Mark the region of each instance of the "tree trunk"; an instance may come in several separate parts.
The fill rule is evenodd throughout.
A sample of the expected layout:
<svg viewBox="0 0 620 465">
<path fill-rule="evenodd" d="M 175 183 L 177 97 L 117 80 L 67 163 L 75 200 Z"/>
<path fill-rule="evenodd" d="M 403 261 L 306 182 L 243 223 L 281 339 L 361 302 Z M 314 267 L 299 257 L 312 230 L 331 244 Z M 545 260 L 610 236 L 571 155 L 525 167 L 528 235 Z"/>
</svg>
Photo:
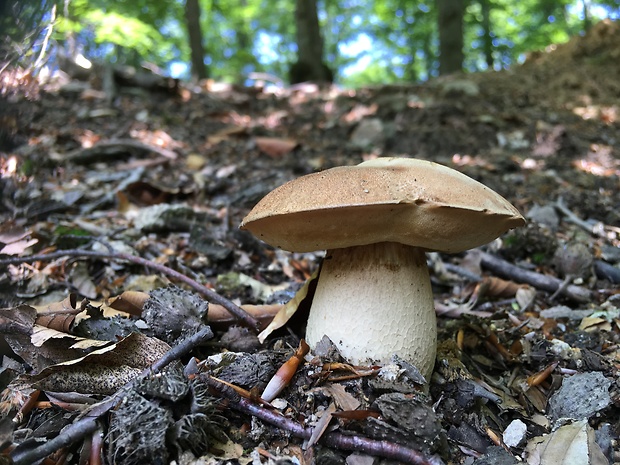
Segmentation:
<svg viewBox="0 0 620 465">
<path fill-rule="evenodd" d="M 464 59 L 463 48 L 463 28 L 464 0 L 437 0 L 439 41 L 439 74 L 443 75 L 461 71 Z"/>
<path fill-rule="evenodd" d="M 583 26 L 584 32 L 586 32 L 590 29 L 592 24 L 591 17 L 590 4 L 590 0 L 582 0 L 583 10 Z"/>
<path fill-rule="evenodd" d="M 491 9 L 491 5 L 489 0 L 480 0 L 480 3 L 482 15 L 482 24 L 481 24 L 483 31 L 483 49 L 487 66 L 488 68 L 492 70 L 494 66 L 493 49 L 493 40 L 492 36 L 490 15 Z"/>
<path fill-rule="evenodd" d="M 316 0 L 296 0 L 295 17 L 297 48 L 298 46 L 297 62 L 292 65 L 290 71 L 290 79 L 291 83 L 297 83 L 306 81 L 329 82 L 333 81 L 333 76 L 330 70 L 323 62 L 323 40 L 321 35 L 317 9 L 317 4 Z"/>
<path fill-rule="evenodd" d="M 203 37 L 200 22 L 200 9 L 199 0 L 186 0 L 185 7 L 185 14 L 186 24 L 188 32 L 191 55 L 191 74 L 194 79 L 200 80 L 208 78 L 208 70 L 204 61 L 205 51 L 203 44 Z"/>
</svg>

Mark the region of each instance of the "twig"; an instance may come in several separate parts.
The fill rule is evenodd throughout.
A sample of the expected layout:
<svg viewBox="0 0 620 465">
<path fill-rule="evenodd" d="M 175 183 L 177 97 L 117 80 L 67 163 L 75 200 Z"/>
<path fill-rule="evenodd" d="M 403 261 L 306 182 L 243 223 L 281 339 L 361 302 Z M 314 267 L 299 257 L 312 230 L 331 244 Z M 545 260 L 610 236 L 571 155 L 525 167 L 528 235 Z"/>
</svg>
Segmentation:
<svg viewBox="0 0 620 465">
<path fill-rule="evenodd" d="M 153 152 L 171 160 L 177 159 L 177 154 L 173 151 L 152 145 L 145 144 L 137 140 L 125 138 L 120 139 L 112 139 L 100 142 L 91 147 L 78 149 L 65 155 L 65 160 L 78 164 L 87 164 L 95 162 L 99 160 L 104 156 L 117 154 L 131 150 L 137 150 L 145 152 Z"/>
<path fill-rule="evenodd" d="M 501 277 L 529 284 L 535 287 L 552 293 L 557 291 L 563 285 L 563 280 L 521 268 L 493 255 L 481 251 L 481 265 L 490 270 Z M 567 285 L 563 291 L 564 295 L 578 302 L 589 302 L 592 298 L 592 293 L 587 289 L 583 287 L 574 285 Z"/>
<path fill-rule="evenodd" d="M 427 457 L 417 451 L 398 444 L 385 441 L 381 441 L 363 437 L 332 432 L 322 435 L 320 442 L 337 449 L 356 451 L 400 461 L 404 463 L 418 465 L 439 465 L 444 463 L 437 456 Z M 278 412 L 273 410 L 267 409 L 255 404 L 251 400 L 243 398 L 227 387 L 205 375 L 201 375 L 201 379 L 214 388 L 230 401 L 228 405 L 237 410 L 256 417 L 281 429 L 289 432 L 293 435 L 308 440 L 312 434 L 312 428 L 305 428 L 300 424 L 287 418 Z"/>
<path fill-rule="evenodd" d="M 602 229 L 597 225 L 593 225 L 588 222 L 583 220 L 576 215 L 565 205 L 562 197 L 560 197 L 553 205 L 561 214 L 565 216 L 567 221 L 574 224 L 579 227 L 583 229 L 589 233 L 597 236 L 605 238 L 605 235 Z"/>
<path fill-rule="evenodd" d="M 153 364 L 149 369 L 144 371 L 141 376 L 145 376 L 151 373 L 159 371 L 173 361 L 180 358 L 190 352 L 195 347 L 204 341 L 213 338 L 213 332 L 209 326 L 205 326 L 193 335 L 185 339 L 175 346 L 170 349 L 166 354 Z"/>
<path fill-rule="evenodd" d="M 260 323 L 255 318 L 229 300 L 225 298 L 203 285 L 183 274 L 177 271 L 165 266 L 140 257 L 122 253 L 106 253 L 76 249 L 66 249 L 47 254 L 5 259 L 0 260 L 0 266 L 5 266 L 11 264 L 31 263 L 35 261 L 48 261 L 57 259 L 65 256 L 78 257 L 88 257 L 109 260 L 113 260 L 126 261 L 147 267 L 182 282 L 203 295 L 210 301 L 222 306 L 237 318 L 253 329 L 259 329 Z"/>
<path fill-rule="evenodd" d="M 148 368 L 143 371 L 139 377 L 131 381 L 112 395 L 92 407 L 80 418 L 66 427 L 55 437 L 43 444 L 32 449 L 24 450 L 19 446 L 11 452 L 11 456 L 13 465 L 29 465 L 48 456 L 62 447 L 66 447 L 92 433 L 98 428 L 98 418 L 104 415 L 120 401 L 122 396 L 132 385 L 138 379 L 143 378 L 161 370 L 170 363 L 188 353 L 203 341 L 214 337 L 210 327 L 206 326 L 200 331 L 172 348 L 161 358 Z"/>
<path fill-rule="evenodd" d="M 33 69 L 37 70 L 39 66 L 40 66 L 47 51 L 48 43 L 53 31 L 55 20 L 56 22 L 56 10 L 57 6 L 54 4 L 51 11 L 51 17 L 49 21 L 48 29 L 44 37 L 41 47 L 40 53 L 38 57 L 33 65 Z"/>
</svg>

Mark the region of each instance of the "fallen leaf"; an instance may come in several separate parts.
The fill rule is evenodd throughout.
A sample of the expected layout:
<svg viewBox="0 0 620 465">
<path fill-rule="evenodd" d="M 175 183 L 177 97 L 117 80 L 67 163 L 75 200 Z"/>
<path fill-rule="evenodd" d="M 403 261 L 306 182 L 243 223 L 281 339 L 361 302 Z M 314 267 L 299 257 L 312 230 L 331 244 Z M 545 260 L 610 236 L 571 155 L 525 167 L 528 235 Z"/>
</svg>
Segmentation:
<svg viewBox="0 0 620 465">
<path fill-rule="evenodd" d="M 518 291 L 523 285 L 510 281 L 505 280 L 495 277 L 485 277 L 476 287 L 474 293 L 477 297 L 477 301 L 485 297 L 507 298 L 514 297 Z"/>
<path fill-rule="evenodd" d="M 268 323 L 272 321 L 275 316 L 284 306 L 283 304 L 271 304 L 257 305 L 248 304 L 239 306 L 260 322 L 262 327 L 266 327 Z M 209 305 L 207 319 L 210 325 L 214 325 L 227 326 L 239 320 L 221 305 L 210 303 Z"/>
<path fill-rule="evenodd" d="M 51 339 L 59 339 L 66 338 L 73 339 L 81 344 L 77 345 L 73 344 L 69 349 L 96 347 L 109 344 L 109 341 L 104 341 L 89 339 L 72 335 L 65 332 L 58 331 L 58 330 L 35 324 L 33 330 L 31 337 L 31 343 L 36 347 L 41 347 L 43 344 Z"/>
<path fill-rule="evenodd" d="M 294 315 L 301 302 L 306 298 L 312 282 L 318 279 L 319 270 L 317 269 L 313 274 L 310 279 L 308 279 L 289 302 L 284 305 L 271 322 L 257 337 L 262 344 L 268 336 L 274 331 L 284 326 L 289 319 Z"/>
<path fill-rule="evenodd" d="M 319 441 L 323 434 L 326 430 L 332 418 L 332 413 L 336 412 L 336 405 L 332 402 L 322 413 L 322 415 L 316 424 L 312 431 L 311 436 L 308 441 L 307 448 L 311 447 Z"/>
<path fill-rule="evenodd" d="M 272 158 L 279 158 L 289 153 L 298 145 L 297 141 L 289 139 L 284 139 L 265 137 L 258 137 L 254 139 L 258 148 L 263 152 Z"/>
<path fill-rule="evenodd" d="M 125 291 L 120 295 L 109 299 L 108 304 L 110 308 L 131 314 L 137 316 L 141 316 L 144 304 L 150 297 L 148 293 L 137 291 Z"/>
<path fill-rule="evenodd" d="M 78 392 L 86 394 L 97 394 L 108 395 L 113 393 L 128 382 L 139 376 L 142 372 L 160 358 L 170 349 L 169 345 L 158 339 L 148 337 L 138 333 L 134 333 L 118 342 L 96 350 L 85 356 L 64 362 L 49 366 L 31 378 L 35 385 L 41 389 L 59 392 Z"/>
<path fill-rule="evenodd" d="M 208 143 L 213 144 L 217 144 L 222 141 L 227 139 L 231 136 L 236 135 L 240 135 L 246 132 L 246 128 L 241 126 L 227 126 L 213 134 L 208 137 Z"/>
<path fill-rule="evenodd" d="M 596 441 L 594 431 L 589 425 L 586 419 L 569 425 L 562 426 L 552 433 L 547 435 L 536 437 L 529 441 L 525 449 L 528 465 L 608 465 L 608 461 Z"/>
<path fill-rule="evenodd" d="M 22 239 L 24 240 L 19 240 L 6 245 L 0 250 L 0 254 L 9 255 L 19 255 L 23 253 L 27 249 L 33 245 L 38 244 L 38 239 Z"/>
<path fill-rule="evenodd" d="M 93 298 L 97 297 L 97 290 L 94 282 L 90 275 L 88 264 L 85 262 L 80 262 L 75 264 L 71 272 L 70 280 L 73 285 L 82 296 L 89 298 Z"/>
<path fill-rule="evenodd" d="M 346 391 L 345 387 L 341 384 L 336 384 L 332 383 L 327 385 L 326 388 L 333 400 L 341 410 L 348 411 L 352 411 L 357 409 L 362 403 L 352 395 Z"/>
<path fill-rule="evenodd" d="M 587 332 L 602 331 L 611 331 L 611 323 L 603 318 L 590 316 L 590 317 L 583 318 L 580 324 L 579 329 Z"/>
</svg>

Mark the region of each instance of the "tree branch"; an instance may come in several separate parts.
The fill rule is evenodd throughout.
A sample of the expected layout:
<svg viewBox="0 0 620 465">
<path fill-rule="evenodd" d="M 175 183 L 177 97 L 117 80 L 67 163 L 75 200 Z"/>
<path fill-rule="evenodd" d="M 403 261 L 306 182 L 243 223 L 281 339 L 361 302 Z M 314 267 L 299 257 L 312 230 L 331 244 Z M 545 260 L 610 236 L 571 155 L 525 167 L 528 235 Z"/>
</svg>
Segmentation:
<svg viewBox="0 0 620 465">
<path fill-rule="evenodd" d="M 332 447 L 344 450 L 355 451 L 396 460 L 404 463 L 416 465 L 443 465 L 443 461 L 438 456 L 426 457 L 420 452 L 395 443 L 371 439 L 370 438 L 333 432 L 325 434 L 321 437 L 320 442 Z M 309 439 L 312 434 L 312 430 L 284 416 L 277 411 L 268 409 L 254 403 L 250 400 L 242 397 L 233 391 L 230 387 L 226 386 L 202 373 L 201 379 L 214 388 L 229 400 L 229 406 L 246 414 L 252 415 L 283 430 L 287 431 L 300 438 Z"/>
<path fill-rule="evenodd" d="M 107 253 L 77 249 L 66 249 L 47 254 L 5 259 L 0 260 L 0 266 L 5 266 L 12 264 L 31 263 L 35 261 L 48 261 L 58 259 L 66 256 L 75 257 L 87 257 L 108 260 L 124 261 L 144 266 L 152 269 L 158 272 L 183 283 L 204 296 L 211 302 L 215 303 L 222 306 L 238 319 L 257 331 L 260 325 L 259 321 L 241 308 L 200 283 L 185 275 L 173 269 L 146 259 L 140 257 L 122 253 Z"/>
</svg>

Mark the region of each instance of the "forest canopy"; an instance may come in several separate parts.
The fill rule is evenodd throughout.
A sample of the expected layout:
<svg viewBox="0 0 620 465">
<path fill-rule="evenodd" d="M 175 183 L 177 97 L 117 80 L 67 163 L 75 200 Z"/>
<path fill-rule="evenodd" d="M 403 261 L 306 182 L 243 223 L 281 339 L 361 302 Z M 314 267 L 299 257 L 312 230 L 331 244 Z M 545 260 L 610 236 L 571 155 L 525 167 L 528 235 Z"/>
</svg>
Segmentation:
<svg viewBox="0 0 620 465">
<path fill-rule="evenodd" d="M 620 14 L 620 0 L 594 2 L 570 0 L 517 1 L 501 0 L 390 0 L 370 2 L 359 0 L 165 0 L 106 0 L 6 0 L 0 3 L 0 28 L 7 32 L 0 45 L 2 63 L 55 68 L 62 57 L 82 56 L 96 62 L 148 67 L 174 77 L 212 78 L 221 81 L 244 83 L 255 73 L 268 73 L 275 81 L 296 82 L 304 80 L 335 81 L 348 87 L 375 83 L 418 82 L 430 77 L 462 70 L 467 72 L 504 69 L 523 60 L 526 53 L 567 41 L 570 36 L 585 33 L 593 23 L 604 18 L 617 19 Z"/>
</svg>

